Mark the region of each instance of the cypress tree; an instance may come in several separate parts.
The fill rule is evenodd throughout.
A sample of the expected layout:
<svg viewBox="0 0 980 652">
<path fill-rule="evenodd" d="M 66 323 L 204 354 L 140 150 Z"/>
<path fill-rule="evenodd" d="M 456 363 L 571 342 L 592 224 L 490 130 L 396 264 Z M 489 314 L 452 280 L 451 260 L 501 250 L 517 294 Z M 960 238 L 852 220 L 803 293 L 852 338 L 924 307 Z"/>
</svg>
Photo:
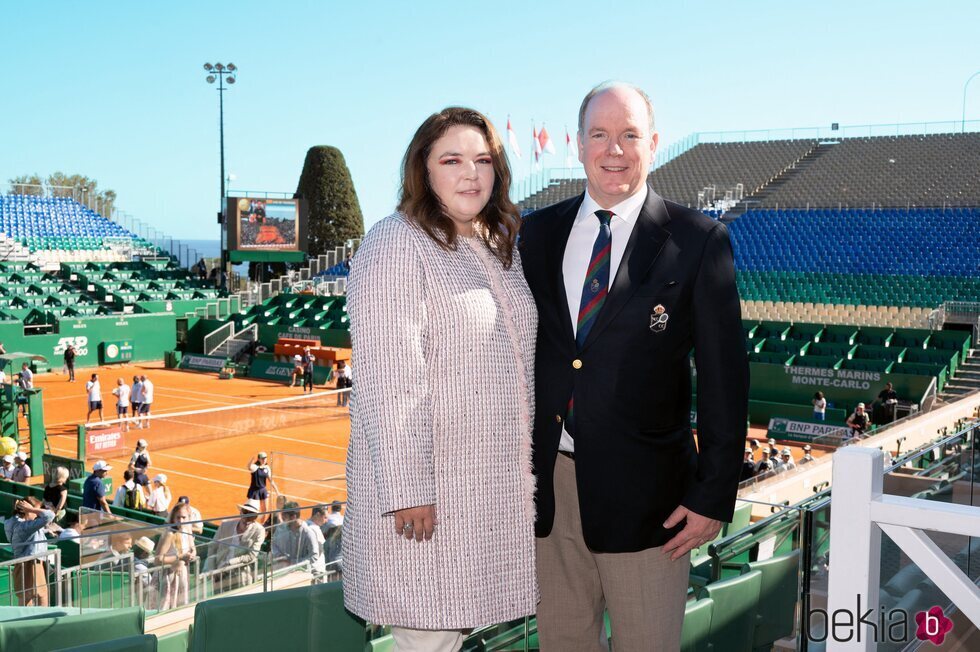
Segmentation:
<svg viewBox="0 0 980 652">
<path fill-rule="evenodd" d="M 308 229 L 309 243 L 308 252 L 311 257 L 320 255 L 339 246 L 343 246 L 349 239 L 362 237 L 364 233 L 364 223 L 362 213 L 346 162 L 340 150 L 331 146 L 314 146 L 308 150 L 297 189 L 297 193 L 308 201 L 309 212 Z"/>
</svg>

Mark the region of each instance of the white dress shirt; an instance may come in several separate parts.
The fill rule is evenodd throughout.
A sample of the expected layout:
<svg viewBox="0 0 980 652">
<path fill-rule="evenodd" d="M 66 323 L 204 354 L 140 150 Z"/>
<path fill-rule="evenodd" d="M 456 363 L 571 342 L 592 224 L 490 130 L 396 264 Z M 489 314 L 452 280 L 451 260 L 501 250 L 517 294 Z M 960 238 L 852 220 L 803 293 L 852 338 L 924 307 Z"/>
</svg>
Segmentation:
<svg viewBox="0 0 980 652">
<path fill-rule="evenodd" d="M 574 222 L 566 244 L 562 266 L 562 271 L 573 334 L 577 334 L 577 324 L 583 286 L 591 259 L 593 246 L 600 230 L 600 223 L 594 212 L 602 208 L 596 203 L 587 190 Z M 611 246 L 609 285 L 610 290 L 615 279 L 631 233 L 647 197 L 648 187 L 644 183 L 637 193 L 608 209 L 614 214 L 610 222 Z M 559 450 L 574 452 L 574 440 L 563 427 Z"/>
</svg>

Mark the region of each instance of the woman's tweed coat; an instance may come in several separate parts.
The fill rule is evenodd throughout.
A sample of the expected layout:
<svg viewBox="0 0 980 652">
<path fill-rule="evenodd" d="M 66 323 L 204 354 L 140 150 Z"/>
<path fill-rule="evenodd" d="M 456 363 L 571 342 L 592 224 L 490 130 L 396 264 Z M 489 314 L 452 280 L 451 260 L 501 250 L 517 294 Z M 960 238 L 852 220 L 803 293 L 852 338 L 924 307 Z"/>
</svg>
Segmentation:
<svg viewBox="0 0 980 652">
<path fill-rule="evenodd" d="M 348 502 L 343 538 L 344 599 L 349 610 L 372 623 L 424 629 L 461 629 L 518 618 L 534 612 L 538 596 L 534 568 L 534 481 L 530 462 L 533 372 L 537 314 L 516 254 L 513 266 L 506 271 L 480 239 L 459 237 L 455 251 L 444 250 L 397 212 L 371 228 L 353 259 L 347 293 L 355 376 L 351 401 L 351 434 L 347 462 Z M 437 523 L 432 541 L 419 543 L 395 535 L 392 511 L 435 503 Z"/>
</svg>

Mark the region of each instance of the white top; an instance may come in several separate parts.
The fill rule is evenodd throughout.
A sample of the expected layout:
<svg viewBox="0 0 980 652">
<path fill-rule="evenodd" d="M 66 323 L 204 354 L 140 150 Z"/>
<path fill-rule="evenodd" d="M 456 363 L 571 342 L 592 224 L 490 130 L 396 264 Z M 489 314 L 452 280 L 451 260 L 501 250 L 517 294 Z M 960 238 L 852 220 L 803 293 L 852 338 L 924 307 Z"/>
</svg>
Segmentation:
<svg viewBox="0 0 980 652">
<path fill-rule="evenodd" d="M 592 250 L 600 229 L 600 223 L 594 212 L 603 208 L 586 192 L 567 240 L 562 267 L 566 295 L 573 333 L 577 334 L 577 324 L 583 286 L 592 255 Z M 637 193 L 609 209 L 614 215 L 610 222 L 611 239 L 609 287 L 611 288 L 623 257 L 631 233 L 648 194 L 648 187 L 644 183 Z M 573 439 L 563 427 L 559 450 L 574 452 Z"/>
<path fill-rule="evenodd" d="M 122 384 L 111 391 L 113 395 L 117 396 L 117 405 L 120 407 L 129 407 L 130 401 L 131 390 L 129 386 Z"/>
<path fill-rule="evenodd" d="M 112 507 L 124 507 L 125 505 L 126 492 L 136 487 L 135 483 L 132 479 L 123 483 L 117 490 L 112 502 Z"/>
<path fill-rule="evenodd" d="M 151 381 L 148 379 L 142 382 L 142 403 L 148 404 L 153 402 L 153 393 L 154 387 Z"/>
<path fill-rule="evenodd" d="M 86 389 L 88 393 L 88 400 L 91 402 L 97 401 L 101 401 L 101 389 L 99 380 L 94 381 L 90 381 L 86 382 Z"/>
<path fill-rule="evenodd" d="M 149 509 L 156 512 L 162 512 L 169 511 L 171 498 L 162 485 L 152 490 L 146 504 Z"/>
<path fill-rule="evenodd" d="M 26 384 L 26 388 L 30 389 L 33 388 L 33 372 L 29 368 L 23 369 L 22 367 L 21 373 L 24 380 Z"/>
<path fill-rule="evenodd" d="M 824 414 L 826 409 L 827 404 L 826 397 L 821 399 L 813 399 L 812 404 L 813 402 L 814 410 L 817 413 Z"/>
<path fill-rule="evenodd" d="M 7 382 L 7 377 L 4 371 L 0 369 L 0 384 L 6 384 Z"/>
</svg>

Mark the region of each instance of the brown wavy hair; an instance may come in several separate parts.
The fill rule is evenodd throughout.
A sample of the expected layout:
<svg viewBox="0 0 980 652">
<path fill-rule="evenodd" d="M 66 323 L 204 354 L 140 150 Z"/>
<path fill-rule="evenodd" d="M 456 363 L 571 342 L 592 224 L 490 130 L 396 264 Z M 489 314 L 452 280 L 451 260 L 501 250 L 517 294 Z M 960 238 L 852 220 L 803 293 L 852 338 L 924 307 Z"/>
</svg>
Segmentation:
<svg viewBox="0 0 980 652">
<path fill-rule="evenodd" d="M 501 139 L 490 121 L 478 111 L 462 107 L 448 107 L 426 119 L 415 133 L 403 159 L 402 172 L 402 187 L 397 208 L 445 250 L 455 250 L 457 234 L 455 225 L 432 188 L 429 179 L 427 163 L 433 144 L 454 126 L 471 126 L 481 131 L 487 142 L 495 175 L 493 187 L 489 201 L 475 221 L 480 228 L 474 230 L 507 269 L 511 266 L 520 223 L 519 209 L 508 199 L 511 175 Z"/>
</svg>

